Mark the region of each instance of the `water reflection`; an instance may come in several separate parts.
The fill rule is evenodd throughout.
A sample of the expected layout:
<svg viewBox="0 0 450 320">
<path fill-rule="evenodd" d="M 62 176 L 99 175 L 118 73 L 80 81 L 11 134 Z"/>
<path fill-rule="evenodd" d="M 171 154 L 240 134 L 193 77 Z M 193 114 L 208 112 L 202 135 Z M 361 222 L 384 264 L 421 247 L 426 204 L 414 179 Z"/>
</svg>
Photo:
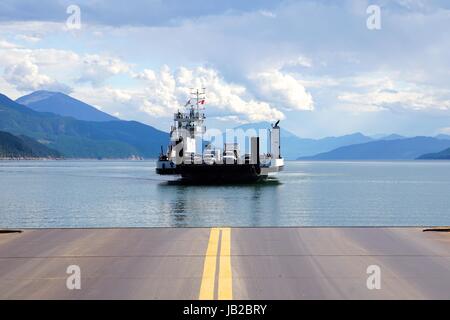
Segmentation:
<svg viewBox="0 0 450 320">
<path fill-rule="evenodd" d="M 179 189 L 175 191 L 177 196 L 173 201 L 172 200 L 169 207 L 171 212 L 171 220 L 174 219 L 171 222 L 172 225 L 176 227 L 185 227 L 187 226 L 186 215 L 186 190 L 183 188 L 177 188 Z"/>
<path fill-rule="evenodd" d="M 284 171 L 279 173 L 276 178 L 259 184 L 216 186 L 196 186 L 174 185 L 166 182 L 166 177 L 157 176 L 148 162 L 87 161 L 35 162 L 14 161 L 0 163 L 0 227 L 7 228 L 74 227 L 199 227 L 222 226 L 245 227 L 302 226 L 355 226 L 450 225 L 450 199 L 447 194 L 450 189 L 450 162 L 425 163 L 421 162 L 351 162 L 288 162 Z"/>
<path fill-rule="evenodd" d="M 198 226 L 239 226 L 243 224 L 250 225 L 260 225 L 277 219 L 278 205 L 278 189 L 281 184 L 279 180 L 274 177 L 265 181 L 250 184 L 204 185 L 199 184 L 193 185 L 188 185 L 179 181 L 168 181 L 159 183 L 157 187 L 158 198 L 162 202 L 160 207 L 166 210 L 163 214 L 167 217 L 170 225 L 175 227 Z"/>
</svg>

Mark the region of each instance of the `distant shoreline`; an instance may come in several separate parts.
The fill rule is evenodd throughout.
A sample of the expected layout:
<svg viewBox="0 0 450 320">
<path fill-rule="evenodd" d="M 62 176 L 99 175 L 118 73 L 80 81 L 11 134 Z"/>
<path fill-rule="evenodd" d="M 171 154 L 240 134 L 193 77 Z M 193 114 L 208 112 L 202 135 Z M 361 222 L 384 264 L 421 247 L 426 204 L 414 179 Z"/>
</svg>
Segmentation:
<svg viewBox="0 0 450 320">
<path fill-rule="evenodd" d="M 100 158 L 102 159 L 96 158 L 56 158 L 34 157 L 21 157 L 17 158 L 11 157 L 0 157 L 0 161 L 106 161 L 114 161 L 118 160 L 125 161 L 123 160 L 132 161 L 143 161 L 156 160 L 156 158 L 143 158 L 139 159 L 127 158 Z"/>
<path fill-rule="evenodd" d="M 349 159 L 329 160 L 297 159 L 293 159 L 291 160 L 286 160 L 287 163 L 292 162 L 300 162 L 333 163 L 340 163 L 353 162 L 364 163 L 377 162 L 381 163 L 388 162 L 419 162 L 438 163 L 442 163 L 449 162 L 450 159 L 363 159 Z M 142 158 L 138 159 L 134 158 L 32 158 L 28 157 L 24 158 L 10 158 L 0 157 L 0 161 L 156 161 L 158 158 Z"/>
<path fill-rule="evenodd" d="M 67 160 L 64 158 L 51 158 L 33 157 L 0 157 L 0 161 L 21 161 L 34 160 L 32 161 L 40 160 L 44 161 L 55 160 Z"/>
</svg>

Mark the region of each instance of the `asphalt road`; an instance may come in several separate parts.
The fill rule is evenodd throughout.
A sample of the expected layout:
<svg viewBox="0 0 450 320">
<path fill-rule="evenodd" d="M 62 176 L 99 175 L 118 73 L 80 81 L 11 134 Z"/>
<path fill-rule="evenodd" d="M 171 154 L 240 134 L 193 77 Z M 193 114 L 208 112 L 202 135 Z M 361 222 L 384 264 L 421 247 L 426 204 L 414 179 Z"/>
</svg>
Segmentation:
<svg viewBox="0 0 450 320">
<path fill-rule="evenodd" d="M 450 299 L 450 232 L 422 232 L 421 228 L 193 228 L 151 228 L 147 229 L 53 229 L 25 230 L 21 233 L 0 233 L 0 299 Z M 67 273 L 67 268 L 72 265 L 79 266 L 81 289 L 68 290 L 68 279 L 74 280 L 75 273 Z M 369 276 L 373 285 L 379 279 L 380 289 L 368 289 L 367 282 Z M 373 266 L 379 270 L 379 278 L 373 272 Z"/>
</svg>

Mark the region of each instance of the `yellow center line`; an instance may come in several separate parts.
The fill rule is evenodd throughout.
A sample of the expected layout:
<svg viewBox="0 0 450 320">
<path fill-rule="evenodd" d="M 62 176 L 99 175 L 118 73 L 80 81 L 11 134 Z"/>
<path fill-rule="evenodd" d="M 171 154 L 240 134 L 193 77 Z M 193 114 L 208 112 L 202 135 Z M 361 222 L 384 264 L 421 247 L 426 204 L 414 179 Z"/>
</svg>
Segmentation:
<svg viewBox="0 0 450 320">
<path fill-rule="evenodd" d="M 230 234 L 231 232 L 230 228 L 222 228 L 221 246 L 220 257 L 219 271 L 218 288 L 218 300 L 232 300 L 232 281 L 231 258 L 231 253 Z"/>
<path fill-rule="evenodd" d="M 219 264 L 218 287 L 218 292 L 217 296 L 219 300 L 232 300 L 232 282 L 231 259 L 231 247 L 230 243 L 231 237 L 231 228 L 211 228 L 208 246 L 206 251 L 201 285 L 199 297 L 200 300 L 213 300 L 215 291 L 215 279 L 217 262 L 219 237 L 221 233 Z"/>
<path fill-rule="evenodd" d="M 211 228 L 210 235 L 208 245 L 205 257 L 203 273 L 199 297 L 200 300 L 214 300 L 214 288 L 216 268 L 217 253 L 219 237 L 219 228 Z"/>
</svg>

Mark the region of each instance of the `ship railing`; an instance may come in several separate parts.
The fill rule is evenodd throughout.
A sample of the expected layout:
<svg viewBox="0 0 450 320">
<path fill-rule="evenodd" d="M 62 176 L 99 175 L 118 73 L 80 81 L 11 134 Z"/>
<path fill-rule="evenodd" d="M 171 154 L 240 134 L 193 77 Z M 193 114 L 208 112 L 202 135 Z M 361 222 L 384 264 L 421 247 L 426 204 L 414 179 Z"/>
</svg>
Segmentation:
<svg viewBox="0 0 450 320">
<path fill-rule="evenodd" d="M 185 153 L 181 160 L 183 164 L 221 164 L 221 163 L 238 165 L 249 164 L 251 160 L 251 155 L 247 154 L 240 156 L 230 150 L 223 152 L 225 157 L 221 157 L 219 154 L 220 152 L 210 150 L 206 151 L 202 154 L 196 153 Z M 260 167 L 270 167 L 275 164 L 274 160 L 270 154 L 260 154 Z"/>
</svg>

